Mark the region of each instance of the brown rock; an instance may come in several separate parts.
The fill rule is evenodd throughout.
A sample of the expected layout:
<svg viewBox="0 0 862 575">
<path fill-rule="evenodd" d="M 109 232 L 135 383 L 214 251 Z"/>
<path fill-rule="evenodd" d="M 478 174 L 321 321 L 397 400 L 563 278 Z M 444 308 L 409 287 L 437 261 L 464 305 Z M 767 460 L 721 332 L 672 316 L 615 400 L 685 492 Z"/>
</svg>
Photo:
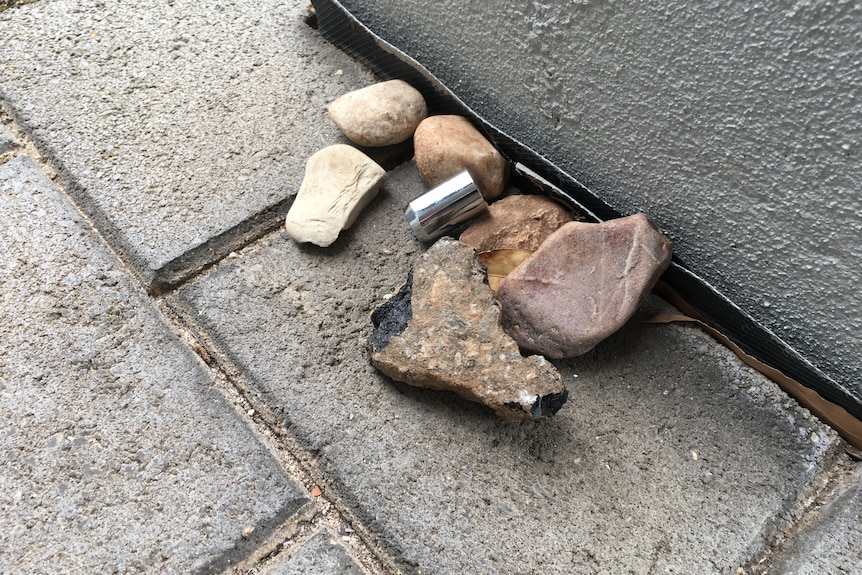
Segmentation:
<svg viewBox="0 0 862 575">
<path fill-rule="evenodd" d="M 462 233 L 459 240 L 476 249 L 479 253 L 504 249 L 524 250 L 532 252 L 536 251 L 545 240 L 549 236 L 561 226 L 573 219 L 571 214 L 559 204 L 550 199 L 536 195 L 513 195 L 499 200 L 490 205 L 488 212 L 476 218 L 467 230 Z"/>
<path fill-rule="evenodd" d="M 497 293 L 503 309 L 503 326 L 522 349 L 540 353 L 549 358 L 575 357 L 588 352 L 598 343 L 619 329 L 633 314 L 670 263 L 671 245 L 645 214 L 639 214 L 598 224 L 573 222 L 564 225 L 548 238 L 536 252 L 513 271 L 502 283 Z"/>
<path fill-rule="evenodd" d="M 449 115 L 429 116 L 419 124 L 414 135 L 414 159 L 423 181 L 432 188 L 465 169 L 469 171 L 486 200 L 490 202 L 501 195 L 509 178 L 509 164 L 490 142 L 464 117 Z"/>
<path fill-rule="evenodd" d="M 423 96 L 409 84 L 401 80 L 390 80 L 344 94 L 329 105 L 328 112 L 331 118 L 348 139 L 362 146 L 375 147 L 397 144 L 410 138 L 419 124 L 427 115 L 427 108 Z"/>
<path fill-rule="evenodd" d="M 369 340 L 374 366 L 389 377 L 418 387 L 452 391 L 470 400 L 485 404 L 506 420 L 531 420 L 553 415 L 564 404 L 568 393 L 553 365 L 540 356 L 522 357 L 516 344 L 500 327 L 500 308 L 485 280 L 484 271 L 471 248 L 455 240 L 444 238 L 433 245 L 419 260 L 412 274 L 397 295 L 378 308 L 371 317 L 376 329 Z"/>
</svg>

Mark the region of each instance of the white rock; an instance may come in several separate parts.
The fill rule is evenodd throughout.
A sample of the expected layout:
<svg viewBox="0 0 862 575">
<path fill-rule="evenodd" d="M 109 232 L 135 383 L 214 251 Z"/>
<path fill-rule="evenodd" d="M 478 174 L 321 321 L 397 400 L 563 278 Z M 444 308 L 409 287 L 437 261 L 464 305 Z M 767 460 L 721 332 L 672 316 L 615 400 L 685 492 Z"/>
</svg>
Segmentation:
<svg viewBox="0 0 862 575">
<path fill-rule="evenodd" d="M 336 240 L 341 230 L 349 228 L 355 221 L 362 209 L 373 199 L 385 180 L 386 171 L 360 151 L 348 145 L 336 144 L 320 150 L 308 159 L 304 178 L 297 196 L 286 217 L 285 230 L 297 243 L 310 242 L 325 248 Z"/>
<path fill-rule="evenodd" d="M 419 124 L 427 115 L 427 106 L 421 93 L 402 80 L 390 80 L 344 94 L 329 105 L 328 110 L 330 117 L 347 138 L 361 146 L 376 147 L 397 144 L 410 138 Z"/>
</svg>

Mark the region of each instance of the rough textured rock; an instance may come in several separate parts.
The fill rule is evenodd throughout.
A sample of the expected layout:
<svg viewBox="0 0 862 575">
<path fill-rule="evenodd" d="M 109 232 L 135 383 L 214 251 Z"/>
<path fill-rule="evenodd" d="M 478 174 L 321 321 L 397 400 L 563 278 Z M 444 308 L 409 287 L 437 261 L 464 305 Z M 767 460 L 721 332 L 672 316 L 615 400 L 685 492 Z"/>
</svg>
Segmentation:
<svg viewBox="0 0 862 575">
<path fill-rule="evenodd" d="M 568 394 L 555 367 L 540 356 L 522 357 L 516 344 L 500 327 L 500 308 L 485 280 L 485 275 L 473 249 L 455 240 L 444 238 L 433 245 L 419 260 L 408 283 L 398 294 L 376 310 L 372 317 L 376 329 L 369 340 L 374 366 L 389 377 L 419 387 L 452 391 L 470 400 L 483 403 L 507 420 L 530 420 L 552 415 L 560 409 Z"/>
<path fill-rule="evenodd" d="M 427 108 L 423 96 L 409 84 L 401 80 L 390 80 L 344 94 L 329 105 L 328 110 L 330 117 L 347 138 L 362 146 L 376 147 L 396 144 L 404 141 L 411 137 L 419 124 L 427 115 Z"/>
<path fill-rule="evenodd" d="M 546 197 L 535 195 L 516 195 L 503 198 L 490 205 L 487 213 L 475 219 L 468 229 L 460 237 L 460 241 L 472 247 L 479 253 L 504 249 L 524 250 L 534 252 L 559 227 L 573 219 L 572 215 L 558 203 Z"/>
<path fill-rule="evenodd" d="M 504 189 L 509 177 L 509 165 L 507 161 L 479 131 L 464 117 L 451 115 L 430 116 L 419 124 L 414 135 L 414 159 L 423 180 L 429 187 L 434 187 L 463 170 L 468 170 L 485 198 L 489 202 L 500 196 Z"/>
<path fill-rule="evenodd" d="M 348 145 L 337 144 L 323 149 L 311 156 L 306 165 L 305 176 L 297 196 L 286 217 L 285 230 L 296 242 L 310 242 L 326 248 L 337 239 L 341 230 L 349 228 L 353 224 L 361 210 L 372 200 L 385 180 L 385 170 L 361 152 Z"/>
<path fill-rule="evenodd" d="M 504 327 L 522 349 L 540 353 L 549 358 L 575 357 L 588 352 L 598 343 L 619 329 L 632 315 L 670 263 L 671 245 L 645 214 L 639 214 L 598 224 L 571 222 L 564 225 L 547 239 L 535 253 L 509 274 L 496 292 L 502 306 Z"/>
</svg>

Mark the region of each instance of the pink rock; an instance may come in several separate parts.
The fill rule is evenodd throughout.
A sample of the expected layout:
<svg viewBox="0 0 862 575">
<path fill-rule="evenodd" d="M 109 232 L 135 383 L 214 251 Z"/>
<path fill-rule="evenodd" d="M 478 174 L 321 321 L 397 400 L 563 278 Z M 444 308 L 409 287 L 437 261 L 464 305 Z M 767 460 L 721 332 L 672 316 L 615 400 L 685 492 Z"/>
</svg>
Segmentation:
<svg viewBox="0 0 862 575">
<path fill-rule="evenodd" d="M 513 271 L 502 283 L 496 294 L 502 305 L 504 329 L 522 349 L 540 353 L 549 358 L 575 357 L 588 352 L 598 343 L 622 327 L 633 314 L 671 261 L 671 244 L 644 213 L 598 224 L 575 222 L 565 224 L 549 237 L 536 252 Z"/>
</svg>

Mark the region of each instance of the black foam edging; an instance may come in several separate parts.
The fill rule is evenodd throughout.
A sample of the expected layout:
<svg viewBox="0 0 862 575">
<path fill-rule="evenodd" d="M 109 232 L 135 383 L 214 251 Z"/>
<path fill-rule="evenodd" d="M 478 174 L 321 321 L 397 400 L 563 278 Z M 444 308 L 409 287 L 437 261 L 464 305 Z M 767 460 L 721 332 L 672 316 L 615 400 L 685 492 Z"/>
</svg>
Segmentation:
<svg viewBox="0 0 862 575">
<path fill-rule="evenodd" d="M 423 94 L 431 114 L 454 114 L 466 117 L 506 156 L 513 166 L 516 185 L 556 197 L 594 221 L 602 221 L 623 217 L 622 213 L 597 196 L 578 181 L 535 151 L 507 135 L 479 116 L 420 64 L 372 32 L 336 0 L 312 0 L 320 33 L 329 41 L 355 58 L 383 79 L 403 79 Z M 842 407 L 857 418 L 862 419 L 862 399 L 822 372 L 795 350 L 693 272 L 676 257 L 661 279 L 703 316 L 707 323 L 727 336 L 745 352 L 816 392 L 825 399 Z"/>
</svg>

